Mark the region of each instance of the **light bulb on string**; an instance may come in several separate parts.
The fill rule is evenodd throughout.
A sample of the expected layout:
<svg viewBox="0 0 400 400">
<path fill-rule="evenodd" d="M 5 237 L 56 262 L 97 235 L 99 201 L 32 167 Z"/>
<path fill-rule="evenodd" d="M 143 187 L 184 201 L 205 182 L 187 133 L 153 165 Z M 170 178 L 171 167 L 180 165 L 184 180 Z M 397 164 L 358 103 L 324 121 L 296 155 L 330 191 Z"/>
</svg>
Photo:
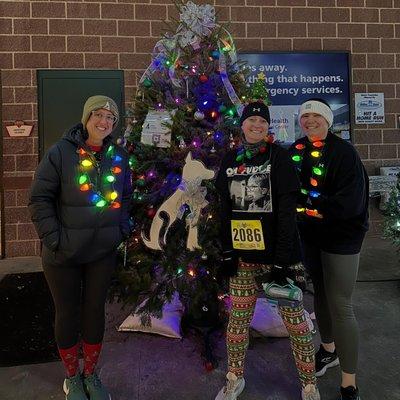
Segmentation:
<svg viewBox="0 0 400 400">
<path fill-rule="evenodd" d="M 311 154 L 312 157 L 317 158 L 321 156 L 321 153 L 318 151 L 312 151 Z"/>
<path fill-rule="evenodd" d="M 156 171 L 152 169 L 148 171 L 146 175 L 148 179 L 152 179 L 156 178 Z"/>
<path fill-rule="evenodd" d="M 321 141 L 314 141 L 312 144 L 314 147 L 319 148 L 323 146 L 325 144 Z"/>
<path fill-rule="evenodd" d="M 91 167 L 93 165 L 92 161 L 88 159 L 85 159 L 81 161 L 81 165 L 86 168 Z"/>
<path fill-rule="evenodd" d="M 219 143 L 223 138 L 223 133 L 221 131 L 217 131 L 215 132 L 213 137 L 216 142 Z"/>
<path fill-rule="evenodd" d="M 110 193 L 110 198 L 111 200 L 115 200 L 118 196 L 118 193 L 115 191 L 114 191 Z"/>
<path fill-rule="evenodd" d="M 322 169 L 318 167 L 313 167 L 313 169 L 312 169 L 314 174 L 320 176 L 323 174 Z"/>
<path fill-rule="evenodd" d="M 316 198 L 320 196 L 320 193 L 315 191 L 310 191 L 309 193 L 310 197 Z"/>
<path fill-rule="evenodd" d="M 314 178 L 310 178 L 310 184 L 315 187 L 318 186 L 318 183 L 316 179 Z"/>
<path fill-rule="evenodd" d="M 197 138 L 197 137 L 193 139 L 191 144 L 193 144 L 191 145 L 197 148 L 201 146 L 201 142 L 199 138 Z"/>
<path fill-rule="evenodd" d="M 102 199 L 100 200 L 96 203 L 96 207 L 100 207 L 99 208 L 103 207 L 107 204 L 105 200 Z"/>
<path fill-rule="evenodd" d="M 210 113 L 211 118 L 216 119 L 218 117 L 218 113 L 214 110 Z"/>
</svg>

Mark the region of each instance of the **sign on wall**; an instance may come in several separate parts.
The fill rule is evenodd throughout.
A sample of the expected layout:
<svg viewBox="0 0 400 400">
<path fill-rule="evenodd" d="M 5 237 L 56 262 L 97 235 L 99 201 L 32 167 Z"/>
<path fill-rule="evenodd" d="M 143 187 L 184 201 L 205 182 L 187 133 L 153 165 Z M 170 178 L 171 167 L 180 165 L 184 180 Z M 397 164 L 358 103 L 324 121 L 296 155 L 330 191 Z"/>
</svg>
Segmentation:
<svg viewBox="0 0 400 400">
<path fill-rule="evenodd" d="M 358 124 L 385 124 L 384 105 L 384 93 L 355 93 L 355 122 Z"/>
<path fill-rule="evenodd" d="M 272 53 L 239 53 L 239 59 L 247 62 L 250 73 L 248 80 L 250 84 L 254 82 L 259 74 L 264 74 L 272 104 L 270 108 L 271 116 L 271 123 L 270 130 L 275 136 L 275 141 L 283 143 L 292 143 L 302 135 L 298 120 L 298 114 L 299 106 L 305 101 L 311 98 L 321 98 L 328 102 L 333 111 L 334 119 L 332 131 L 339 136 L 346 139 L 350 139 L 350 120 L 351 116 L 350 105 L 349 53 L 345 52 L 321 52 L 313 53 L 303 52 L 299 53 L 293 52 L 274 52 Z"/>
</svg>

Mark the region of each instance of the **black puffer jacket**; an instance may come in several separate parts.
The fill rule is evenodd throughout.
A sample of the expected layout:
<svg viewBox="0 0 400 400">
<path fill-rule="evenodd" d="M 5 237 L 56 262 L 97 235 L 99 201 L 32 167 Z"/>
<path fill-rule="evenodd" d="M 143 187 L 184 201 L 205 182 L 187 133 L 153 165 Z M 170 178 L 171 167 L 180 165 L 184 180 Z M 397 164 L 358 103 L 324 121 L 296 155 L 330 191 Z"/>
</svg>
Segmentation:
<svg viewBox="0 0 400 400">
<path fill-rule="evenodd" d="M 121 208 L 113 208 L 107 207 L 99 208 L 92 204 L 90 196 L 94 191 L 84 192 L 80 191 L 78 180 L 80 173 L 78 148 L 82 148 L 88 152 L 96 166 L 87 172 L 91 182 L 99 192 L 111 192 L 111 184 L 104 181 L 104 177 L 112 166 L 112 159 L 106 153 L 111 141 L 110 135 L 105 140 L 99 163 L 95 158 L 85 142 L 88 136 L 81 123 L 71 129 L 55 144 L 51 147 L 41 161 L 37 169 L 31 189 L 29 209 L 39 237 L 47 248 L 52 251 L 58 262 L 67 261 L 76 261 L 80 263 L 85 263 L 98 260 L 116 248 L 123 238 L 129 234 L 129 209 L 131 193 L 131 173 L 129 168 L 127 151 L 114 144 L 114 155 L 118 155 L 123 159 L 118 164 L 122 169 L 121 173 L 115 175 L 114 189 L 119 193 L 116 201 L 121 203 Z"/>
</svg>

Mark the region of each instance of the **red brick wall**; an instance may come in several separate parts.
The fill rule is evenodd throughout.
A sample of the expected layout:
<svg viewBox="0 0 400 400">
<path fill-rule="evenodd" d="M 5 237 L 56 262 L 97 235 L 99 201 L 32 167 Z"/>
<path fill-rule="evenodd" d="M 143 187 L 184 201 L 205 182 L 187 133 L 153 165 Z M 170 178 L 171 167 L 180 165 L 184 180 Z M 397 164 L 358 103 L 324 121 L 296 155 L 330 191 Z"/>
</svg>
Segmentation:
<svg viewBox="0 0 400 400">
<path fill-rule="evenodd" d="M 0 67 L 2 71 L 4 167 L 6 246 L 6 257 L 39 254 L 39 244 L 29 219 L 26 207 L 27 191 L 37 163 L 38 142 L 37 131 L 36 68 L 99 68 L 124 69 L 127 101 L 133 95 L 137 72 L 143 71 L 150 59 L 150 53 L 162 30 L 161 20 L 170 20 L 178 15 L 171 1 L 152 0 L 6 1 L 0 0 Z M 234 35 L 239 50 L 349 50 L 352 54 L 352 72 L 353 92 L 385 92 L 386 123 L 382 125 L 354 126 L 354 142 L 369 172 L 374 174 L 380 165 L 400 165 L 400 151 L 399 126 L 396 120 L 400 113 L 400 0 L 202 0 L 197 2 L 215 4 L 221 21 L 231 21 L 231 31 Z M 4 126 L 17 119 L 36 125 L 30 138 L 9 138 Z"/>
</svg>

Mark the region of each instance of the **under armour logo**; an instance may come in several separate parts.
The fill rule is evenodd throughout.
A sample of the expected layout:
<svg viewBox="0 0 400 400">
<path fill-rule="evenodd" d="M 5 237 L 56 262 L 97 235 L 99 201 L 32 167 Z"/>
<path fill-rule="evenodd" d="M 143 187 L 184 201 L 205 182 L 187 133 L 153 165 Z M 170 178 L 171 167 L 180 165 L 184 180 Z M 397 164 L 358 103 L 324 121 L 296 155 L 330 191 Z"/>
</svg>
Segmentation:
<svg viewBox="0 0 400 400">
<path fill-rule="evenodd" d="M 260 112 L 262 110 L 259 108 L 255 108 L 254 106 L 253 111 L 255 112 L 256 111 Z"/>
<path fill-rule="evenodd" d="M 108 101 L 107 102 L 103 107 L 104 109 L 111 110 L 111 107 Z"/>
<path fill-rule="evenodd" d="M 305 109 L 310 109 L 312 106 L 312 104 L 306 104 Z"/>
</svg>

